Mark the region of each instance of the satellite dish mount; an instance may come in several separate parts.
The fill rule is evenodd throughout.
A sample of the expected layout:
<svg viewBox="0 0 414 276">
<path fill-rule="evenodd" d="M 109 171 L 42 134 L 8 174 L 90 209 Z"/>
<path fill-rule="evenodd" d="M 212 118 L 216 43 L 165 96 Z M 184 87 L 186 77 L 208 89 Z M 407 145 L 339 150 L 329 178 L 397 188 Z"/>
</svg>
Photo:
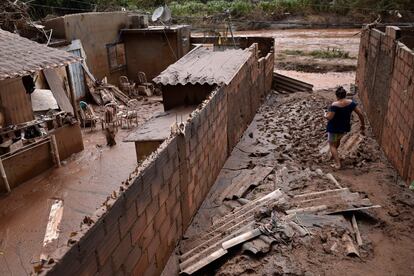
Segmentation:
<svg viewBox="0 0 414 276">
<path fill-rule="evenodd" d="M 170 8 L 166 5 L 159 7 L 153 12 L 152 18 L 151 18 L 153 22 L 158 22 L 162 24 L 163 26 L 168 27 L 167 24 L 169 24 L 171 20 L 171 12 Z"/>
</svg>

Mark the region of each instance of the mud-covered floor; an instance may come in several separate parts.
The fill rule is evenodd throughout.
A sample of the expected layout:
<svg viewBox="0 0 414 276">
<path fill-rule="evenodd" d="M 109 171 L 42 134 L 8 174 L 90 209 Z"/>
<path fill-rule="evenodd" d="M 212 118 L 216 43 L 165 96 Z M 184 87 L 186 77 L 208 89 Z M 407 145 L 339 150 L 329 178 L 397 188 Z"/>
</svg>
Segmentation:
<svg viewBox="0 0 414 276">
<path fill-rule="evenodd" d="M 242 252 L 242 246 L 233 247 L 230 253 L 200 271 L 196 275 L 412 275 L 414 268 L 414 236 L 411 232 L 414 228 L 414 193 L 408 189 L 408 185 L 399 180 L 396 173 L 388 163 L 368 129 L 366 136 L 360 136 L 358 119 L 354 118 L 353 130 L 344 140 L 341 156 L 343 159 L 344 169 L 334 172 L 324 150 L 326 146 L 325 123 L 322 112 L 333 100 L 333 89 L 326 89 L 311 93 L 297 93 L 288 95 L 272 94 L 261 108 L 239 143 L 230 156 L 211 190 L 177 248 L 177 253 L 183 253 L 196 246 L 212 223 L 241 204 L 233 200 L 223 200 L 223 194 L 231 185 L 235 185 L 242 171 L 251 170 L 258 166 L 273 167 L 272 171 L 257 187 L 250 190 L 244 198 L 252 200 L 263 196 L 277 188 L 288 194 L 294 195 L 328 189 L 335 189 L 335 185 L 328 179 L 319 176 L 321 171 L 325 174 L 332 173 L 342 186 L 369 198 L 373 204 L 378 204 L 383 207 L 355 213 L 364 244 L 359 248 L 360 257 L 349 257 L 340 250 L 333 250 L 330 241 L 341 244 L 340 234 L 334 229 L 320 231 L 304 239 L 294 239 L 288 243 L 274 243 L 268 253 L 255 255 Z M 286 182 L 275 181 L 277 173 L 287 169 L 288 175 L 303 175 L 294 181 Z M 174 263 L 178 263 L 176 257 L 171 259 L 165 274 L 174 274 Z"/>
<path fill-rule="evenodd" d="M 28 275 L 33 271 L 33 267 L 38 264 L 41 253 L 45 254 L 68 241 L 72 232 L 78 230 L 80 223 L 85 216 L 90 216 L 105 200 L 113 191 L 119 189 L 119 184 L 127 178 L 137 165 L 134 143 L 123 143 L 123 138 L 132 130 L 120 129 L 116 137 L 117 145 L 111 148 L 106 145 L 106 139 L 99 125 L 96 130 L 83 129 L 82 132 L 85 150 L 62 162 L 62 167 L 58 169 L 51 169 L 31 180 L 24 183 L 12 190 L 11 194 L 0 197 L 0 275 Z M 57 243 L 53 243 L 53 248 L 42 248 L 51 205 L 55 199 L 63 200 L 63 217 L 59 226 L 60 232 Z M 142 101 L 138 113 L 138 123 L 141 124 L 155 114 L 162 111 L 162 105 L 158 96 L 153 99 Z"/>
</svg>

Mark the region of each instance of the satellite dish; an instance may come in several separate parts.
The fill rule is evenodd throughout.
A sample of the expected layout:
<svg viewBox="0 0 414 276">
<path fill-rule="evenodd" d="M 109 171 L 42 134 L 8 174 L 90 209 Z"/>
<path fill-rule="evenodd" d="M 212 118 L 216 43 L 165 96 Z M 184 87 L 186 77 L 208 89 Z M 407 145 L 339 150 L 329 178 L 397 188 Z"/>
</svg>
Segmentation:
<svg viewBox="0 0 414 276">
<path fill-rule="evenodd" d="M 171 12 L 170 8 L 166 5 L 164 7 L 160 7 L 156 9 L 153 13 L 152 18 L 151 18 L 153 22 L 159 21 L 164 22 L 169 22 L 167 21 L 171 20 Z"/>
</svg>

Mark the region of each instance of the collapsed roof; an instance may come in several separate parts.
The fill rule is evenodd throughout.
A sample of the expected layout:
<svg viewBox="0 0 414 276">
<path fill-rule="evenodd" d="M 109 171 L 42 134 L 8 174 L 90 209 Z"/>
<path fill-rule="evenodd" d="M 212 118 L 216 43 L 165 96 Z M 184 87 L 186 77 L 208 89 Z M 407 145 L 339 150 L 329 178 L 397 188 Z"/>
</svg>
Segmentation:
<svg viewBox="0 0 414 276">
<path fill-rule="evenodd" d="M 82 60 L 81 58 L 70 54 L 64 51 L 48 47 L 17 35 L 6 31 L 0 30 L 0 80 L 19 77 L 33 73 L 44 69 L 51 68 L 61 67 L 71 63 L 74 63 Z"/>
<path fill-rule="evenodd" d="M 179 84 L 183 85 L 190 84 L 201 84 L 218 85 L 229 84 L 235 75 L 252 54 L 248 49 L 244 50 L 240 49 L 229 49 L 217 51 L 212 46 L 198 46 L 178 61 L 171 65 L 158 76 L 152 80 L 156 83 L 164 85 L 175 85 Z"/>
</svg>

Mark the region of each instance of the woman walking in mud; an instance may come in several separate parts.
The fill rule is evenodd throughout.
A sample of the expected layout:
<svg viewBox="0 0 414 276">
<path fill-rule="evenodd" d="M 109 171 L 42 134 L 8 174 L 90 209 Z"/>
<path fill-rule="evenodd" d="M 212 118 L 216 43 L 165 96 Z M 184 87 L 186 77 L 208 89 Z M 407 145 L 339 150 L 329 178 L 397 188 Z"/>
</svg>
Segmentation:
<svg viewBox="0 0 414 276">
<path fill-rule="evenodd" d="M 363 115 L 361 111 L 353 100 L 347 99 L 346 98 L 347 91 L 343 87 L 339 87 L 335 92 L 337 101 L 333 102 L 325 116 L 328 121 L 327 125 L 328 141 L 332 157 L 336 163 L 332 166 L 336 169 L 341 169 L 341 164 L 338 152 L 338 148 L 340 145 L 341 139 L 345 134 L 351 130 L 351 115 L 353 111 L 357 114 L 361 123 L 361 133 L 364 134 L 365 128 L 365 123 Z"/>
</svg>

